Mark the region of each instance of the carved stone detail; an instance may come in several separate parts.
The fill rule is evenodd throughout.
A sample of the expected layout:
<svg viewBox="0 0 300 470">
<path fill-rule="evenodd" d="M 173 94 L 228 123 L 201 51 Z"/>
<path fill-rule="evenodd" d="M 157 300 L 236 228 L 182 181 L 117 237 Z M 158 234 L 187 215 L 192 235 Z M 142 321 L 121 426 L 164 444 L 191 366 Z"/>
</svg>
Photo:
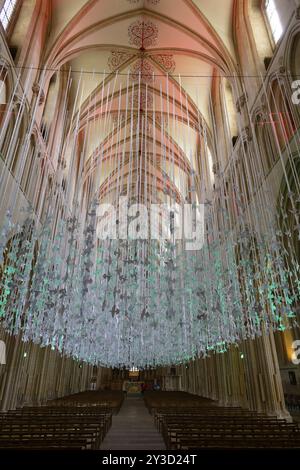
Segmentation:
<svg viewBox="0 0 300 470">
<path fill-rule="evenodd" d="M 287 74 L 286 73 L 286 69 L 285 66 L 281 65 L 279 68 L 279 73 L 283 75 Z"/>
<path fill-rule="evenodd" d="M 243 128 L 242 133 L 242 139 L 244 143 L 249 142 L 251 142 L 253 137 L 252 138 L 252 133 L 250 128 L 251 127 L 247 126 Z"/>
<path fill-rule="evenodd" d="M 246 103 L 248 99 L 247 93 L 243 93 L 238 99 L 236 103 L 236 109 L 240 114 L 242 109 Z"/>
<path fill-rule="evenodd" d="M 215 175 L 218 175 L 220 171 L 220 166 L 219 162 L 215 162 L 217 163 L 213 163 L 212 170 Z"/>
<path fill-rule="evenodd" d="M 32 87 L 32 91 L 34 95 L 39 96 L 39 100 L 38 104 L 41 105 L 45 100 L 45 96 L 44 91 L 40 89 L 40 85 L 36 82 L 35 82 Z"/>
</svg>

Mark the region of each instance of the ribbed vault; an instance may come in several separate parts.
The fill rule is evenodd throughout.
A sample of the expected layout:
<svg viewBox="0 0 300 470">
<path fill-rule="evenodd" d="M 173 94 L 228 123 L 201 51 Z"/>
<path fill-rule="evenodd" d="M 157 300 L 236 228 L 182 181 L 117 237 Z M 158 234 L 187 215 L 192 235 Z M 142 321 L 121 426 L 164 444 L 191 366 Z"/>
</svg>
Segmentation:
<svg viewBox="0 0 300 470">
<path fill-rule="evenodd" d="M 141 160 L 132 170 L 134 179 L 147 173 L 148 183 L 142 199 L 152 200 L 149 194 L 155 184 L 157 200 L 162 201 L 168 196 L 174 196 L 176 200 L 189 200 L 189 188 L 194 184 L 191 179 L 196 174 L 197 195 L 201 199 L 199 183 L 203 169 L 198 157 L 204 146 L 210 146 L 210 94 L 213 75 L 234 74 L 235 69 L 231 34 L 232 10 L 232 0 L 222 6 L 222 15 L 218 13 L 215 2 L 182 0 L 176 2 L 176 9 L 173 1 L 90 0 L 92 1 L 74 1 L 68 10 L 63 2 L 53 1 L 51 36 L 46 54 L 48 69 L 54 70 L 63 66 L 71 68 L 71 104 L 76 110 L 70 120 L 70 129 L 80 129 L 84 150 L 84 162 L 80 162 L 82 184 L 88 183 L 91 195 L 97 194 L 101 200 L 114 202 L 116 197 L 129 192 L 125 180 L 128 176 L 128 156 L 133 145 L 138 155 L 147 155 L 145 166 Z M 169 194 L 163 194 L 164 183 L 169 189 Z M 118 180 L 122 174 L 122 184 Z M 78 153 L 83 155 L 82 147 Z M 119 170 L 122 164 L 124 172 Z"/>
</svg>

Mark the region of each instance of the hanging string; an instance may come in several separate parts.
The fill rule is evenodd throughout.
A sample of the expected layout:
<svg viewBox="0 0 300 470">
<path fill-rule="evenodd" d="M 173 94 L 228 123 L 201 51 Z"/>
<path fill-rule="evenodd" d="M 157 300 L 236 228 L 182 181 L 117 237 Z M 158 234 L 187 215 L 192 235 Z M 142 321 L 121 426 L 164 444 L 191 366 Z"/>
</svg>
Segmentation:
<svg viewBox="0 0 300 470">
<path fill-rule="evenodd" d="M 179 75 L 177 84 L 166 74 L 159 83 L 154 72 L 148 81 L 145 71 L 126 73 L 126 84 L 117 73 L 113 83 L 102 81 L 94 94 L 85 99 L 84 70 L 72 83 L 70 71 L 62 101 L 62 124 L 61 141 L 55 151 L 58 163 L 55 171 L 51 173 L 48 165 L 37 177 L 31 208 L 23 208 L 26 215 L 23 225 L 16 223 L 11 215 L 20 210 L 17 193 L 2 202 L 1 213 L 10 213 L 1 226 L 3 254 L 5 246 L 5 263 L 0 282 L 0 315 L 4 329 L 43 346 L 50 345 L 64 354 L 92 363 L 118 367 L 145 367 L 180 363 L 196 356 L 207 356 L 213 351 L 223 354 L 230 345 L 261 335 L 266 330 L 283 330 L 295 325 L 295 311 L 300 295 L 299 265 L 293 250 L 291 231 L 299 234 L 299 184 L 295 156 L 290 141 L 283 149 L 278 136 L 274 136 L 283 177 L 277 184 L 287 188 L 285 206 L 281 196 L 278 203 L 280 217 L 275 217 L 276 205 L 265 178 L 261 148 L 247 103 L 243 111 L 249 122 L 251 138 L 247 137 L 239 119 L 237 123 L 239 138 L 233 149 L 229 114 L 224 110 L 224 143 L 220 138 L 219 130 L 212 111 L 210 128 L 185 91 Z M 25 95 L 30 82 L 30 74 L 21 100 L 11 134 L 7 134 L 8 114 L 4 116 L 5 130 L 0 131 L 0 146 L 7 149 L 6 168 L 19 161 L 14 177 L 18 184 L 34 180 L 33 166 L 27 170 L 28 160 L 39 168 L 39 149 L 31 149 L 31 138 L 36 120 L 40 89 L 22 141 L 18 143 L 21 123 L 25 115 Z M 187 250 L 187 240 L 176 239 L 174 210 L 185 213 L 188 204 L 195 210 L 199 201 L 204 204 L 204 244 L 197 249 Z M 164 203 L 154 220 L 155 230 L 163 235 L 158 240 L 151 237 L 151 227 L 141 226 L 141 214 L 133 210 L 132 204 L 143 204 L 148 214 L 145 226 L 152 222 L 150 215 L 151 203 Z M 279 88 L 287 120 L 271 124 L 273 134 L 291 135 L 294 128 L 282 88 Z M 264 92 L 269 115 L 280 112 L 272 88 L 265 86 Z M 42 180 L 48 183 L 50 176 L 52 182 L 45 204 L 39 205 Z M 209 152 L 220 162 L 213 180 L 210 173 Z M 0 178 L 5 192 L 9 189 L 8 172 L 3 166 Z M 99 237 L 116 222 L 116 237 Z M 98 208 L 103 203 L 111 205 L 112 212 L 99 215 Z M 7 113 L 12 113 L 17 86 L 7 106 Z M 230 82 L 236 95 L 239 88 L 237 76 Z M 148 231 L 145 238 L 133 237 L 134 232 Z M 93 142 L 97 133 L 101 143 L 96 147 Z M 125 206 L 120 206 L 120 196 L 126 196 Z M 299 135 L 295 134 L 295 146 L 299 145 Z M 70 104 L 71 91 L 74 97 L 72 110 Z M 286 218 L 287 204 L 292 208 Z M 199 237 L 203 228 L 196 226 Z M 212 97 L 208 106 L 213 111 Z M 291 250 L 286 250 L 286 237 Z"/>
</svg>

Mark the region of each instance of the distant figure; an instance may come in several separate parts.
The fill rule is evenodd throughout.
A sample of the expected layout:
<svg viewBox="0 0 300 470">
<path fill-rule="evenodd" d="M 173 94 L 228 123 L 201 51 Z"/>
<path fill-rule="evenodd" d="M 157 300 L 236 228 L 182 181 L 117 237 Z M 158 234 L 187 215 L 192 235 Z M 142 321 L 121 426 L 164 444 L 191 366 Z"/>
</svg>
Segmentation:
<svg viewBox="0 0 300 470">
<path fill-rule="evenodd" d="M 127 392 L 126 383 L 124 380 L 122 386 L 122 391 L 123 391 L 125 398 L 127 396 Z"/>
<path fill-rule="evenodd" d="M 92 376 L 91 381 L 91 390 L 95 391 L 96 390 L 96 386 L 97 378 L 96 376 Z"/>
<path fill-rule="evenodd" d="M 159 391 L 160 389 L 160 384 L 158 383 L 154 383 L 153 388 L 154 391 Z"/>
<path fill-rule="evenodd" d="M 142 383 L 141 386 L 141 393 L 144 394 L 145 390 L 146 392 L 147 387 L 145 383 Z"/>
</svg>

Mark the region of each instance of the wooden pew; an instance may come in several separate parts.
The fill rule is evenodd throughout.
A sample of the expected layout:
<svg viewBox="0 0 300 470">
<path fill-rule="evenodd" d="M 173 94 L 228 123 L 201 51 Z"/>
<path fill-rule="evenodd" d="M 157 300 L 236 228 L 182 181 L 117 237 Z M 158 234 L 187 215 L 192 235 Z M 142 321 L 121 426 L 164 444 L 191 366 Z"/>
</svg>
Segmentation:
<svg viewBox="0 0 300 470">
<path fill-rule="evenodd" d="M 97 406 L 80 407 L 45 406 L 41 407 L 28 407 L 0 414 L 0 448 L 67 448 L 90 449 L 98 449 L 108 430 L 111 425 L 112 419 L 112 413 L 107 407 Z"/>
<path fill-rule="evenodd" d="M 197 400 L 184 393 L 161 393 L 154 396 L 148 396 L 145 400 L 148 404 L 149 411 L 154 414 L 155 423 L 158 429 L 162 433 L 167 449 L 191 449 L 207 447 L 218 448 L 261 448 L 268 447 L 272 448 L 293 447 L 300 448 L 300 430 L 297 424 L 289 423 L 284 420 L 236 407 L 229 408 L 217 406 L 217 403 L 204 399 Z"/>
</svg>

